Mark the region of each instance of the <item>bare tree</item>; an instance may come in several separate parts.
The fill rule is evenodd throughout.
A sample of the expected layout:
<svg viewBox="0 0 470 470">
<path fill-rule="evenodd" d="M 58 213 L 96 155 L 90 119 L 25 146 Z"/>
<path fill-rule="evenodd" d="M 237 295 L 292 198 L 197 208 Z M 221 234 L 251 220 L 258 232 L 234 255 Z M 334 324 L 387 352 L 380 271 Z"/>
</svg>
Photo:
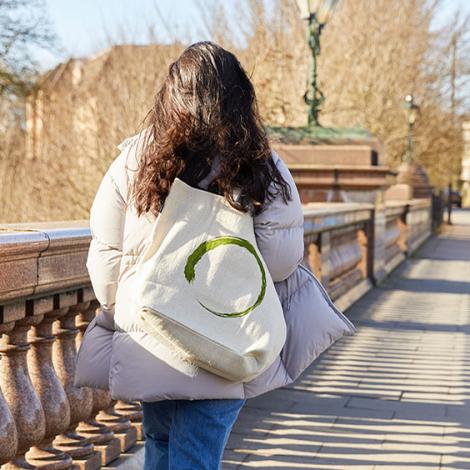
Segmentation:
<svg viewBox="0 0 470 470">
<path fill-rule="evenodd" d="M 33 49 L 49 47 L 54 44 L 55 38 L 47 19 L 44 0 L 0 0 L 0 188 L 0 220 L 18 220 L 23 212 L 28 213 L 25 208 L 33 199 L 29 197 L 31 172 L 30 174 L 24 164 L 25 146 L 25 98 L 34 84 L 36 66 L 33 55 Z"/>
<path fill-rule="evenodd" d="M 375 133 L 384 143 L 384 163 L 397 168 L 405 152 L 407 125 L 402 105 L 405 95 L 413 93 L 421 109 L 415 128 L 415 158 L 427 168 L 434 185 L 444 187 L 451 177 L 458 174 L 462 149 L 461 120 L 470 105 L 465 89 L 469 73 L 468 19 L 458 17 L 436 31 L 433 20 L 442 7 L 439 0 L 394 0 L 394 15 L 390 14 L 390 0 L 344 0 L 323 33 L 319 70 L 320 85 L 326 96 L 321 120 L 325 126 L 345 127 L 362 126 Z M 25 160 L 17 144 L 14 155 L 8 158 L 10 175 L 15 162 L 16 183 L 11 184 L 12 196 L 3 216 L 4 221 L 71 219 L 87 217 L 92 198 L 103 173 L 117 153 L 116 144 L 139 130 L 139 124 L 152 104 L 153 97 L 170 63 L 182 51 L 183 43 L 168 45 L 134 46 L 120 44 L 88 60 L 69 60 L 41 78 L 30 102 L 36 105 L 35 114 L 41 134 L 38 143 L 42 147 L 36 158 Z M 306 40 L 306 25 L 298 17 L 294 0 L 241 0 L 229 15 L 222 2 L 214 0 L 198 0 L 205 29 L 198 34 L 200 38 L 211 38 L 236 53 L 254 82 L 262 114 L 270 125 L 306 125 L 307 111 L 302 98 L 309 79 L 310 55 Z M 158 38 L 159 31 L 165 30 L 168 37 L 172 29 L 158 9 L 151 37 Z M 4 185 L 13 179 L 0 177 Z"/>
<path fill-rule="evenodd" d="M 463 64 L 470 56 L 463 48 L 458 50 L 452 59 L 452 44 L 460 45 L 467 31 L 466 21 L 451 21 L 439 30 L 433 28 L 434 20 L 443 7 L 439 0 L 394 0 L 394 14 L 390 15 L 390 2 L 386 0 L 346 0 L 325 30 L 323 41 L 323 51 L 320 61 L 321 83 L 327 97 L 322 121 L 331 125 L 349 126 L 356 125 L 368 128 L 384 142 L 385 162 L 395 168 L 399 164 L 405 152 L 407 127 L 405 114 L 402 108 L 404 96 L 410 93 L 414 95 L 421 108 L 415 131 L 416 144 L 415 159 L 426 167 L 434 185 L 442 187 L 448 184 L 450 175 L 458 175 L 462 148 L 460 114 L 464 109 L 464 101 L 460 99 L 464 75 Z"/>
<path fill-rule="evenodd" d="M 440 42 L 438 45 L 438 50 L 443 58 L 447 58 L 444 62 L 442 77 L 444 81 L 443 85 L 444 95 L 448 97 L 450 112 L 454 116 L 470 107 L 470 33 L 470 14 L 463 15 L 459 9 L 454 15 L 447 25 L 443 27 L 440 33 Z"/>
<path fill-rule="evenodd" d="M 22 94 L 26 91 L 36 68 L 32 52 L 32 48 L 50 48 L 56 40 L 47 17 L 44 0 L 0 0 L 0 96 L 7 92 L 17 95 Z"/>
</svg>

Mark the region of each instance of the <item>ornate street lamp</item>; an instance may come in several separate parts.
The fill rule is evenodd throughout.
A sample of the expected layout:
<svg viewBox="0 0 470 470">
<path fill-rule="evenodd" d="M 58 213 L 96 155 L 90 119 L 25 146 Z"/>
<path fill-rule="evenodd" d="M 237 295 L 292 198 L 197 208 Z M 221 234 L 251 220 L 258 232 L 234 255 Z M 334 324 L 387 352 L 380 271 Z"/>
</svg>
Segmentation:
<svg viewBox="0 0 470 470">
<path fill-rule="evenodd" d="M 413 163 L 413 150 L 414 146 L 413 137 L 413 130 L 419 110 L 419 106 L 415 103 L 413 95 L 407 95 L 403 106 L 407 112 L 408 129 L 407 136 L 407 146 L 406 151 L 404 157 L 404 162 L 409 163 Z"/>
<path fill-rule="evenodd" d="M 310 90 L 304 94 L 304 99 L 309 108 L 308 125 L 320 126 L 319 121 L 319 116 L 320 108 L 325 99 L 323 94 L 319 89 L 317 83 L 317 58 L 320 53 L 320 37 L 322 30 L 331 17 L 333 11 L 339 0 L 296 0 L 300 13 L 301 18 L 308 21 L 309 46 L 311 50 L 313 62 L 312 80 Z"/>
</svg>

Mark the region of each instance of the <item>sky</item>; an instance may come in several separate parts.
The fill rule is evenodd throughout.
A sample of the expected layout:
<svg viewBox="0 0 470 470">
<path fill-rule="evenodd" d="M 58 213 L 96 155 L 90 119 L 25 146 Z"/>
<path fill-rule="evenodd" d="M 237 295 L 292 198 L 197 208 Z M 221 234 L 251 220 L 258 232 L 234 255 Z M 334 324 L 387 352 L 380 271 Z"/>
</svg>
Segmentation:
<svg viewBox="0 0 470 470">
<path fill-rule="evenodd" d="M 120 42 L 145 43 L 148 39 L 149 29 L 155 25 L 161 24 L 159 13 L 170 27 L 170 34 L 164 27 L 156 31 L 158 39 L 162 42 L 171 42 L 175 33 L 182 39 L 191 39 L 200 38 L 205 35 L 196 31 L 204 29 L 204 24 L 199 11 L 197 0 L 46 0 L 52 25 L 58 36 L 62 51 L 53 54 L 43 50 L 40 57 L 43 66 L 50 66 L 64 58 L 71 56 L 78 57 L 91 55 L 107 47 L 110 37 Z M 226 3 L 235 6 L 237 2 L 233 0 L 227 0 Z"/>
<path fill-rule="evenodd" d="M 208 39 L 203 31 L 204 25 L 198 6 L 198 0 L 46 0 L 53 27 L 57 33 L 61 50 L 53 53 L 46 51 L 38 52 L 38 61 L 42 69 L 46 69 L 71 56 L 76 57 L 89 56 L 107 48 L 110 37 L 120 42 L 146 43 L 149 28 L 161 23 L 156 5 L 165 21 L 170 26 L 171 34 L 163 28 L 157 31 L 157 37 L 162 42 L 170 42 L 174 37 L 175 31 L 180 39 L 193 40 Z M 459 9 L 470 13 L 470 0 L 444 0 L 441 17 L 443 21 Z M 240 4 L 240 0 L 224 0 L 224 4 L 230 12 Z"/>
</svg>

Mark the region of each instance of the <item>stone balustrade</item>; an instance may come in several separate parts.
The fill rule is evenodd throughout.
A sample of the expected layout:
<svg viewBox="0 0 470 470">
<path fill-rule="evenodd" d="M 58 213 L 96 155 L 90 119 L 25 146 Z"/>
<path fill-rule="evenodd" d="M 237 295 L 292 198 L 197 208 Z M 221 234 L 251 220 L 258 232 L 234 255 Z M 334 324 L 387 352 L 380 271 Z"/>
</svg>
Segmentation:
<svg viewBox="0 0 470 470">
<path fill-rule="evenodd" d="M 406 238 L 406 225 L 407 205 L 402 202 L 388 203 L 385 211 L 386 215 L 386 221 L 384 241 L 385 243 L 385 270 L 390 273 L 399 263 L 405 259 L 407 251 Z"/>
<path fill-rule="evenodd" d="M 310 203 L 305 206 L 304 218 L 306 258 L 305 263 L 316 274 L 340 308 L 345 308 L 366 292 L 372 286 L 373 236 L 373 220 L 374 206 L 370 204 L 338 204 Z"/>
<path fill-rule="evenodd" d="M 376 283 L 382 280 L 380 273 L 381 268 L 388 274 L 419 247 L 431 233 L 431 206 L 429 200 L 416 199 L 407 201 L 387 202 L 382 210 L 371 204 L 352 203 L 348 204 L 329 203 L 310 203 L 305 205 L 304 215 L 305 219 L 305 263 L 316 274 L 328 291 L 332 298 L 340 308 L 345 309 L 360 297 Z M 385 220 L 383 230 L 378 230 L 378 224 Z"/>
<path fill-rule="evenodd" d="M 385 234 L 386 256 L 386 267 L 387 273 L 391 271 L 407 256 L 413 254 L 420 245 L 431 235 L 432 227 L 432 218 L 430 201 L 425 199 L 415 199 L 407 201 L 399 201 L 386 203 L 386 230 Z"/>
<path fill-rule="evenodd" d="M 90 237 L 87 221 L 73 222 L 30 224 L 12 224 L 0 226 L 0 464 L 2 469 L 38 468 L 52 470 L 75 468 L 95 469 L 112 461 L 142 437 L 140 424 L 142 416 L 139 403 L 114 402 L 106 391 L 74 387 L 73 380 L 76 354 L 87 325 L 100 310 L 92 290 L 85 265 Z M 305 262 L 321 280 L 339 307 L 345 309 L 376 283 L 376 267 L 379 261 L 377 246 L 385 246 L 385 271 L 390 271 L 406 256 L 410 255 L 430 233 L 430 205 L 428 201 L 414 200 L 386 204 L 384 217 L 378 217 L 377 208 L 371 204 L 314 203 L 305 205 Z M 377 231 L 377 221 L 385 219 L 385 230 Z M 382 234 L 383 240 L 378 243 L 377 234 Z"/>
<path fill-rule="evenodd" d="M 36 468 L 56 470 L 73 468 L 96 469 L 112 461 L 136 442 L 141 427 L 133 422 L 140 417 L 139 405 L 114 403 L 107 392 L 75 387 L 73 383 L 76 353 L 87 325 L 97 313 L 98 305 L 91 287 L 85 264 L 90 238 L 87 222 L 68 223 L 4 225 L 0 227 L 0 462 L 2 469 Z"/>
<path fill-rule="evenodd" d="M 406 235 L 404 241 L 406 244 L 406 253 L 410 254 L 416 251 L 431 234 L 431 228 L 432 226 L 430 213 L 431 209 L 430 201 L 426 199 L 414 199 L 408 204 L 406 216 Z"/>
</svg>

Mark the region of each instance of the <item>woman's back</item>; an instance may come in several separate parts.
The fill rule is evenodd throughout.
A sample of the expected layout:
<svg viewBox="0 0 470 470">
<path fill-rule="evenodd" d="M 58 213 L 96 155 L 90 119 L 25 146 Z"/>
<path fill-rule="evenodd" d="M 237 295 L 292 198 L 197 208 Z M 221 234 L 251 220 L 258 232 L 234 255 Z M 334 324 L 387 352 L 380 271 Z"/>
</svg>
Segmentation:
<svg viewBox="0 0 470 470">
<path fill-rule="evenodd" d="M 184 464 L 184 468 L 215 469 L 229 431 L 245 399 L 291 382 L 307 363 L 302 345 L 288 335 L 283 353 L 257 378 L 247 383 L 230 381 L 202 369 L 198 370 L 140 327 L 134 298 L 137 265 L 150 240 L 174 179 L 178 177 L 190 185 L 223 195 L 228 203 L 238 210 L 252 214 L 257 245 L 274 282 L 284 285 L 280 299 L 286 318 L 295 322 L 302 318 L 303 312 L 293 321 L 288 306 L 295 303 L 309 279 L 297 269 L 303 258 L 303 215 L 299 196 L 292 177 L 283 161 L 270 149 L 264 127 L 258 115 L 254 90 L 248 77 L 233 54 L 207 41 L 190 46 L 170 67 L 168 76 L 158 93 L 144 132 L 124 142 L 119 155 L 111 164 L 98 189 L 90 213 L 91 240 L 87 265 L 94 291 L 102 309 L 88 329 L 79 354 L 76 384 L 109 389 L 113 398 L 143 402 L 146 434 L 146 468 L 161 469 Z M 170 429 L 174 435 L 190 431 L 195 437 L 194 447 L 180 448 L 176 439 L 172 444 Z M 173 462 L 169 464 L 169 447 L 173 448 Z M 205 449 L 202 453 L 197 450 L 198 446 Z"/>
</svg>

